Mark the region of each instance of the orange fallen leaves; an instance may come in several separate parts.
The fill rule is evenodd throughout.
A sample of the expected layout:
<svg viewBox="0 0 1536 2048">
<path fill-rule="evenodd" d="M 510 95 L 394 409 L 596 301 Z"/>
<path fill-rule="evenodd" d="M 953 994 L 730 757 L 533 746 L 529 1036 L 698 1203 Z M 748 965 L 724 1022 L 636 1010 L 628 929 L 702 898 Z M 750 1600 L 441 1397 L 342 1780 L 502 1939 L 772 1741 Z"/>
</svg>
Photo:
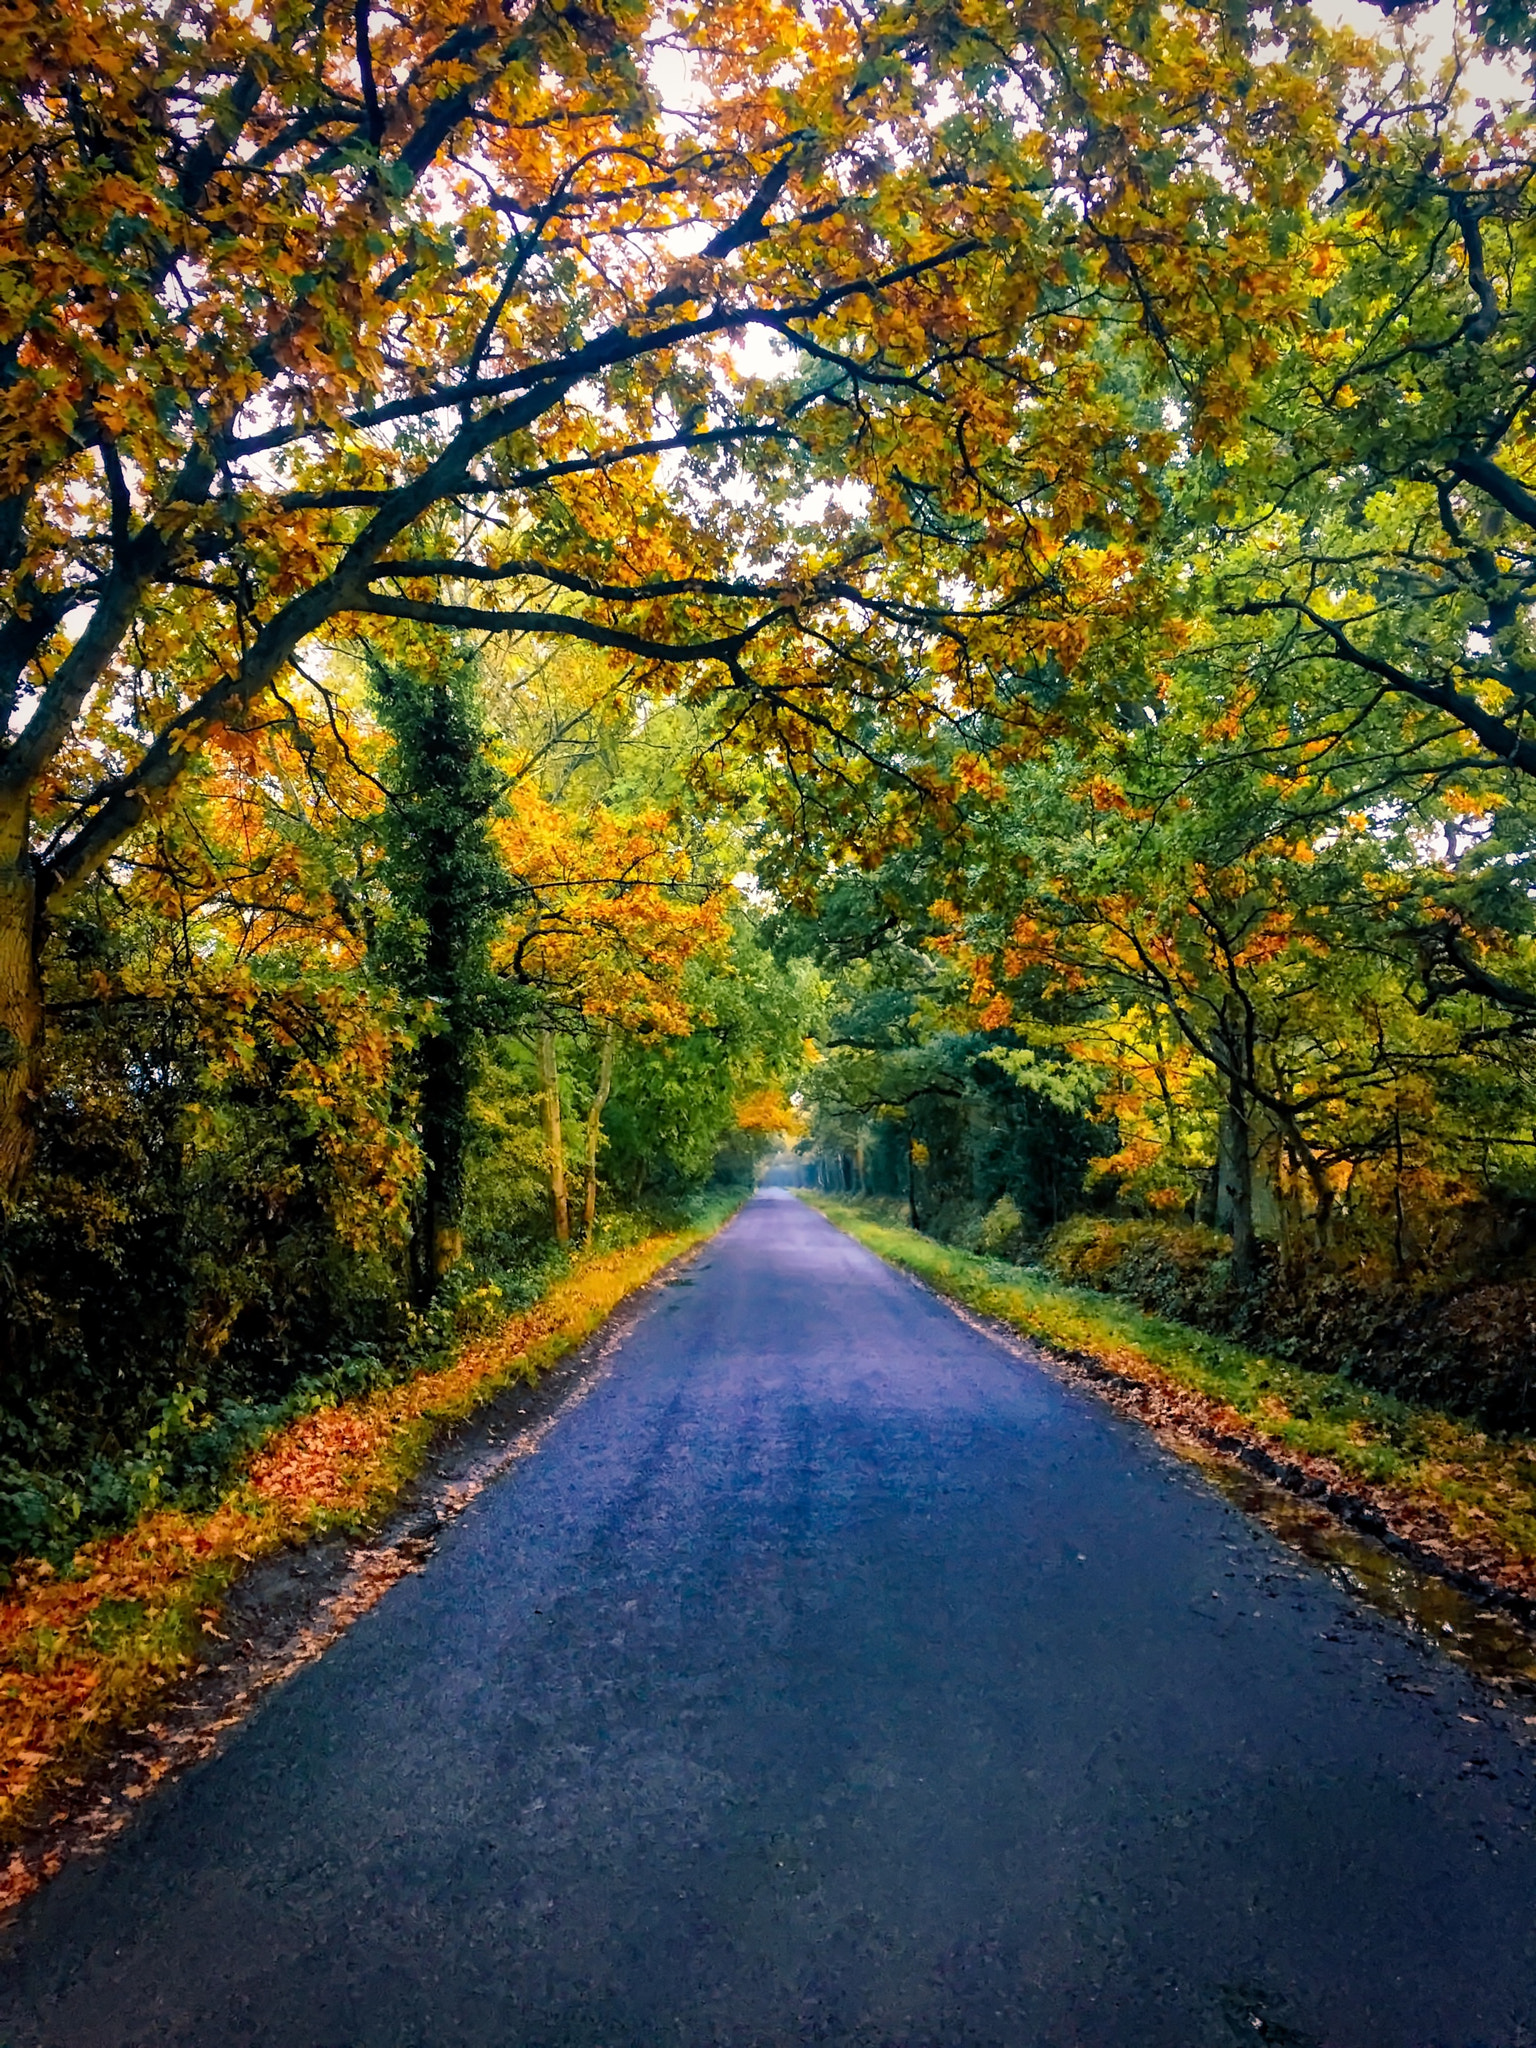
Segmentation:
<svg viewBox="0 0 1536 2048">
<path fill-rule="evenodd" d="M 536 1304 L 462 1346 L 452 1363 L 366 1397 L 317 1410 L 285 1424 L 266 1441 L 217 1507 L 202 1516 L 165 1509 L 147 1516 L 126 1533 L 85 1544 L 63 1573 L 41 1560 L 18 1565 L 0 1608 L 0 1828 L 23 1824 L 44 1787 L 83 1752 L 142 1718 L 158 1696 L 195 1668 L 204 1635 L 216 1631 L 223 1595 L 245 1565 L 325 1528 L 359 1527 L 385 1509 L 420 1463 L 435 1425 L 467 1414 L 515 1377 L 530 1379 L 593 1331 L 620 1301 L 707 1232 L 696 1229 L 652 1237 L 629 1249 L 589 1257 Z"/>
<path fill-rule="evenodd" d="M 297 1510 L 309 1506 L 335 1509 L 361 1505 L 366 1501 L 369 1472 L 390 1434 L 390 1417 L 379 1413 L 359 1412 L 349 1406 L 323 1409 L 286 1428 L 251 1464 L 251 1483 L 260 1498 Z"/>
<path fill-rule="evenodd" d="M 573 1307 L 582 1300 L 600 1300 L 603 1314 L 629 1287 L 612 1294 L 600 1283 L 633 1255 L 613 1254 L 585 1265 L 577 1283 L 565 1282 L 534 1308 L 508 1319 L 491 1338 L 466 1344 L 454 1364 L 357 1401 L 316 1411 L 279 1430 L 248 1467 L 251 1489 L 262 1500 L 298 1513 L 364 1511 L 388 1480 L 401 1435 L 425 1420 L 441 1420 L 465 1412 L 490 1385 L 498 1385 L 526 1363 L 526 1377 L 535 1377 L 537 1348 L 569 1326 Z"/>
</svg>

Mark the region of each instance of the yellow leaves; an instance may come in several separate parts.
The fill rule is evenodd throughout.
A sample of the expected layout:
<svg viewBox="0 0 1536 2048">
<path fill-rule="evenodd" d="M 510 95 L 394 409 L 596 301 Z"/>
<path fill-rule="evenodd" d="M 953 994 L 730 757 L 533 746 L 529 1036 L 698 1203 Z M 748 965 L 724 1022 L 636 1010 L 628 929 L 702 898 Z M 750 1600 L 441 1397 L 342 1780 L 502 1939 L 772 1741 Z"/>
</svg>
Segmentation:
<svg viewBox="0 0 1536 2048">
<path fill-rule="evenodd" d="M 527 895 L 528 911 L 513 917 L 491 951 L 499 970 L 541 987 L 592 1019 L 608 1019 L 624 1029 L 686 1034 L 693 1023 L 682 994 L 682 972 L 691 958 L 726 943 L 725 899 L 718 887 L 692 881 L 688 856 L 666 814 L 655 810 L 625 820 L 598 806 L 567 813 L 526 781 L 512 794 L 510 815 L 492 828 L 502 858 Z"/>
<path fill-rule="evenodd" d="M 176 667 L 207 681 L 244 630 L 302 591 L 320 591 L 365 508 L 345 503 L 285 526 L 283 496 L 396 486 L 410 467 L 392 424 L 467 368 L 537 383 L 590 343 L 592 378 L 476 463 L 496 515 L 476 536 L 480 568 L 531 543 L 580 589 L 724 573 L 781 554 L 781 508 L 755 489 L 668 496 L 652 447 L 685 416 L 777 426 L 824 481 L 862 483 L 876 536 L 896 548 L 912 528 L 909 483 L 985 531 L 978 543 L 1015 578 L 1026 555 L 1050 565 L 1058 617 L 1008 625 L 1076 673 L 1135 564 L 1087 543 L 1088 531 L 1126 535 L 1160 516 L 1154 475 L 1184 437 L 1134 424 L 1111 358 L 1132 350 L 1208 366 L 1212 414 L 1268 362 L 1277 331 L 1332 260 L 1313 235 L 1278 224 L 1320 168 L 1335 78 L 1317 73 L 1310 40 L 1257 65 L 1210 38 L 1196 12 L 1165 9 L 1148 38 L 1118 8 L 1042 22 L 987 1 L 910 50 L 842 5 L 799 10 L 726 1 L 666 17 L 634 4 L 521 12 L 412 0 L 371 19 L 384 131 L 378 163 L 337 145 L 356 115 L 355 52 L 333 23 L 302 53 L 288 2 L 224 9 L 190 42 L 160 13 L 67 1 L 14 15 L 8 77 L 32 79 L 39 45 L 54 83 L 10 98 L 0 221 L 11 223 L 0 315 L 33 352 L 0 420 L 0 468 L 13 477 L 47 469 L 38 496 L 70 538 L 48 554 L 44 588 L 107 530 L 99 505 L 86 517 L 59 455 L 75 458 L 81 409 L 125 441 L 147 505 L 179 472 L 197 431 L 315 429 L 231 469 L 219 516 L 238 510 L 221 553 L 212 518 L 197 530 L 209 574 L 155 600 L 187 622 Z M 793 314 L 894 264 L 972 251 L 824 305 L 813 324 L 830 361 L 944 365 L 850 431 L 847 406 L 809 404 L 740 367 L 722 336 L 676 339 L 678 324 L 727 302 Z M 609 604 L 606 621 L 667 642 L 727 629 L 743 610 L 714 596 Z M 208 125 L 232 145 L 194 204 L 178 188 L 180 147 Z M 658 111 L 666 81 L 646 75 L 662 48 L 684 64 L 693 98 L 681 127 Z M 1023 101 L 991 82 L 987 49 L 1018 49 L 1035 83 Z M 425 125 L 457 94 L 453 147 L 419 175 Z M 601 340 L 671 333 L 667 350 L 611 367 Z M 112 150 L 85 152 L 61 86 L 68 76 Z M 996 797 L 993 769 L 977 754 L 954 764 L 955 791 Z M 722 255 L 697 232 L 746 221 L 753 230 Z M 510 269 L 507 221 L 541 224 Z M 374 429 L 379 472 L 356 475 L 357 447 Z M 472 20 L 476 50 L 449 60 L 442 46 Z M 787 563 L 786 588 L 813 591 L 814 563 Z M 920 595 L 956 589 L 952 555 Z M 177 147 L 168 143 L 160 93 L 174 95 Z M 51 197 L 40 226 L 30 192 L 42 174 Z M 240 107 L 230 83 L 248 71 L 258 90 Z M 800 618 L 782 636 L 803 657 Z"/>
<path fill-rule="evenodd" d="M 775 1085 L 755 1090 L 738 1103 L 735 1118 L 737 1129 L 792 1138 L 802 1135 L 806 1127 L 806 1119 L 789 1101 L 781 1088 Z"/>
</svg>

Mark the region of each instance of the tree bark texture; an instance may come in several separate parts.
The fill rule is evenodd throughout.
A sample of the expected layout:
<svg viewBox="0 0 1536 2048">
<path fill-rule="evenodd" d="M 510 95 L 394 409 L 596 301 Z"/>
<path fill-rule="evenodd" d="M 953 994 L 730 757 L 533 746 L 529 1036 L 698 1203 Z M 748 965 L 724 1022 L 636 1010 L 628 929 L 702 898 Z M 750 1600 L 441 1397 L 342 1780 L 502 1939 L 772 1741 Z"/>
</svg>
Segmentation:
<svg viewBox="0 0 1536 2048">
<path fill-rule="evenodd" d="M 26 846 L 25 821 L 0 842 L 0 1214 L 12 1204 L 29 1168 L 35 1145 L 34 1119 L 44 1027 L 44 1012 L 39 953 L 39 913 L 37 881 Z"/>
<path fill-rule="evenodd" d="M 1231 1081 L 1218 1133 L 1217 1227 L 1231 1231 L 1233 1277 L 1241 1283 L 1251 1281 L 1257 1273 L 1257 1242 L 1254 1225 L 1252 1142 L 1249 1121 L 1249 1103 L 1239 1083 Z"/>
<path fill-rule="evenodd" d="M 614 1031 L 610 1023 L 603 1041 L 597 1089 L 588 1112 L 585 1197 L 584 1204 L 584 1233 L 586 1242 L 590 1244 L 595 1226 L 598 1154 L 601 1138 L 601 1117 L 611 1092 L 614 1040 Z"/>
<path fill-rule="evenodd" d="M 547 1027 L 539 1033 L 539 1065 L 545 1133 L 549 1157 L 551 1192 L 556 1241 L 563 1246 L 570 1241 L 569 1201 L 566 1181 L 558 1071 L 553 1030 Z"/>
<path fill-rule="evenodd" d="M 426 1040 L 421 1053 L 421 1123 L 425 1163 L 423 1189 L 423 1234 L 429 1271 L 423 1275 L 423 1291 L 429 1300 L 437 1284 L 462 1256 L 463 1240 L 461 1225 L 469 1074 L 464 1048 L 446 1032 Z"/>
</svg>

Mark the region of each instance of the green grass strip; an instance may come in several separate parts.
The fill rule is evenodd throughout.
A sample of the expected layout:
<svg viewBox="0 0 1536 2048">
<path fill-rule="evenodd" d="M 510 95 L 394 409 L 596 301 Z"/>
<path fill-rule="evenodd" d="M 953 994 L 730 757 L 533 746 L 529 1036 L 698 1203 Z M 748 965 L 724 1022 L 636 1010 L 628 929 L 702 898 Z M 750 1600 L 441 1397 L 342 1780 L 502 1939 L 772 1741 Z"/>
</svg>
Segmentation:
<svg viewBox="0 0 1536 2048">
<path fill-rule="evenodd" d="M 1436 1410 L 1418 1407 L 1336 1375 L 1307 1371 L 1138 1309 L 1112 1296 L 1062 1283 L 1043 1271 L 961 1251 L 895 1222 L 872 1206 L 801 1191 L 804 1199 L 855 1240 L 949 1298 L 1057 1351 L 1089 1356 L 1133 1380 L 1170 1383 L 1220 1402 L 1279 1454 L 1324 1457 L 1360 1480 L 1436 1506 L 1463 1540 L 1492 1546 L 1518 1561 L 1536 1559 L 1536 1445 L 1530 1438 L 1494 1436 Z"/>
</svg>

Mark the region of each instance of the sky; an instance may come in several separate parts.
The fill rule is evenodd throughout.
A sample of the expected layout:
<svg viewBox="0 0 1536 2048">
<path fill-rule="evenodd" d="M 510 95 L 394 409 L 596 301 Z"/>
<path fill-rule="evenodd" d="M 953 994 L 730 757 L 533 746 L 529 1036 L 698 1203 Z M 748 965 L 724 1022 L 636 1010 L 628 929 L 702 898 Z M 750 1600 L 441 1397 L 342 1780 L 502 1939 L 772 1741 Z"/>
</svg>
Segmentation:
<svg viewBox="0 0 1536 2048">
<path fill-rule="evenodd" d="M 1442 59 L 1451 53 L 1456 19 L 1454 0 L 1438 0 L 1393 23 L 1384 17 L 1380 9 L 1361 0 L 1312 0 L 1314 14 L 1331 26 L 1348 28 L 1373 40 L 1389 39 L 1399 26 L 1410 43 L 1426 48 L 1435 59 Z M 1485 57 L 1469 62 L 1465 76 L 1466 89 L 1475 97 L 1524 99 L 1526 91 L 1521 63 Z"/>
</svg>

